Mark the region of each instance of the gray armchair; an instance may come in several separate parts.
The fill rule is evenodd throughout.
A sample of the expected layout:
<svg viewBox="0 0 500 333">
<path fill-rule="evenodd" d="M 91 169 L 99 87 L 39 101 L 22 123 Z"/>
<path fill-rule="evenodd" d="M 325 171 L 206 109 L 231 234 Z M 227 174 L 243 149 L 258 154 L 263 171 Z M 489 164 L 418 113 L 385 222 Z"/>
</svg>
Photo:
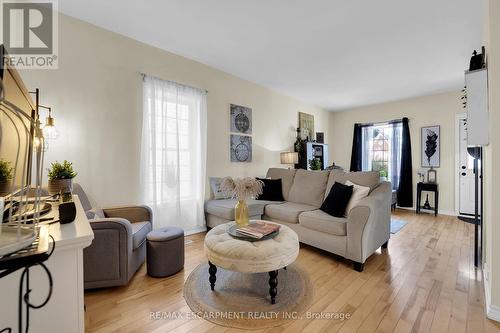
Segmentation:
<svg viewBox="0 0 500 333">
<path fill-rule="evenodd" d="M 94 239 L 91 245 L 84 249 L 84 289 L 90 289 L 126 285 L 134 274 L 144 262 L 146 257 L 146 236 L 152 229 L 152 210 L 146 206 L 129 206 L 99 209 L 92 209 L 89 201 L 85 193 L 79 184 L 74 184 L 73 193 L 78 195 L 85 211 L 86 211 L 94 233 Z"/>
</svg>

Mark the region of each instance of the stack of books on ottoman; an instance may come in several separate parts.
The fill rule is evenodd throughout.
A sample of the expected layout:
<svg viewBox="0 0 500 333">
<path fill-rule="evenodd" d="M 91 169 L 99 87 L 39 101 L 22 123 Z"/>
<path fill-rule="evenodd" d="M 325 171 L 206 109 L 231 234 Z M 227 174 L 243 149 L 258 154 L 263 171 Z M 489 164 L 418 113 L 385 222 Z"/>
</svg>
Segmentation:
<svg viewBox="0 0 500 333">
<path fill-rule="evenodd" d="M 256 239 L 260 239 L 273 233 L 277 233 L 281 227 L 278 225 L 273 223 L 269 223 L 262 221 L 257 221 L 249 224 L 248 226 L 237 228 L 236 232 L 244 236 Z"/>
</svg>

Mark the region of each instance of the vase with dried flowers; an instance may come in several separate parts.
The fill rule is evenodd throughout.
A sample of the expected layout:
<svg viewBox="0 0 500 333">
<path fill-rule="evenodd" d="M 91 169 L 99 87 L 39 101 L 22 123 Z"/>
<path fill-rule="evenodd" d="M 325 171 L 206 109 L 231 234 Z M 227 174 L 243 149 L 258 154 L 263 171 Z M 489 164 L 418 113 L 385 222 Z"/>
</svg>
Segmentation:
<svg viewBox="0 0 500 333">
<path fill-rule="evenodd" d="M 249 224 L 249 212 L 246 200 L 253 197 L 258 197 L 263 192 L 263 182 L 254 178 L 247 177 L 234 179 L 230 177 L 226 177 L 221 181 L 220 190 L 229 196 L 238 200 L 238 201 L 235 207 L 235 221 L 238 226 L 245 226 Z"/>
</svg>

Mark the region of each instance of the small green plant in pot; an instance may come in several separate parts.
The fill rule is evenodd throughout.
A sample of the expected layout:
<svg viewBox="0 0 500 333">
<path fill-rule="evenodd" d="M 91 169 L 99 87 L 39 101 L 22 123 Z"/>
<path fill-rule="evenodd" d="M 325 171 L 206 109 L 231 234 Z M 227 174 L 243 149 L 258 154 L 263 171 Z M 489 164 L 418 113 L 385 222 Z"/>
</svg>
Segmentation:
<svg viewBox="0 0 500 333">
<path fill-rule="evenodd" d="M 311 170 L 321 170 L 321 161 L 319 159 L 315 158 L 309 160 L 309 166 Z"/>
<path fill-rule="evenodd" d="M 10 191 L 13 175 L 13 167 L 11 166 L 11 162 L 0 159 L 0 196 L 4 196 L 8 194 Z"/>
<path fill-rule="evenodd" d="M 72 191 L 72 180 L 77 174 L 73 169 L 72 163 L 66 160 L 61 163 L 57 161 L 52 163 L 48 173 L 48 192 L 52 195 L 62 192 L 64 193 Z"/>
</svg>

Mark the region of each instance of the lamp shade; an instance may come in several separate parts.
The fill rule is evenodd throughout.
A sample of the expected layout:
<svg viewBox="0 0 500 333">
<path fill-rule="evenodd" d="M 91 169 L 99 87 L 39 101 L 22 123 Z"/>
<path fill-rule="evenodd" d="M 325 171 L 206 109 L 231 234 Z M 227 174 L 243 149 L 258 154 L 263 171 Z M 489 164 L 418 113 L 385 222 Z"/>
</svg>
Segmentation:
<svg viewBox="0 0 500 333">
<path fill-rule="evenodd" d="M 297 164 L 298 162 L 298 153 L 296 152 L 282 152 L 284 153 L 280 153 L 281 164 Z"/>
</svg>

